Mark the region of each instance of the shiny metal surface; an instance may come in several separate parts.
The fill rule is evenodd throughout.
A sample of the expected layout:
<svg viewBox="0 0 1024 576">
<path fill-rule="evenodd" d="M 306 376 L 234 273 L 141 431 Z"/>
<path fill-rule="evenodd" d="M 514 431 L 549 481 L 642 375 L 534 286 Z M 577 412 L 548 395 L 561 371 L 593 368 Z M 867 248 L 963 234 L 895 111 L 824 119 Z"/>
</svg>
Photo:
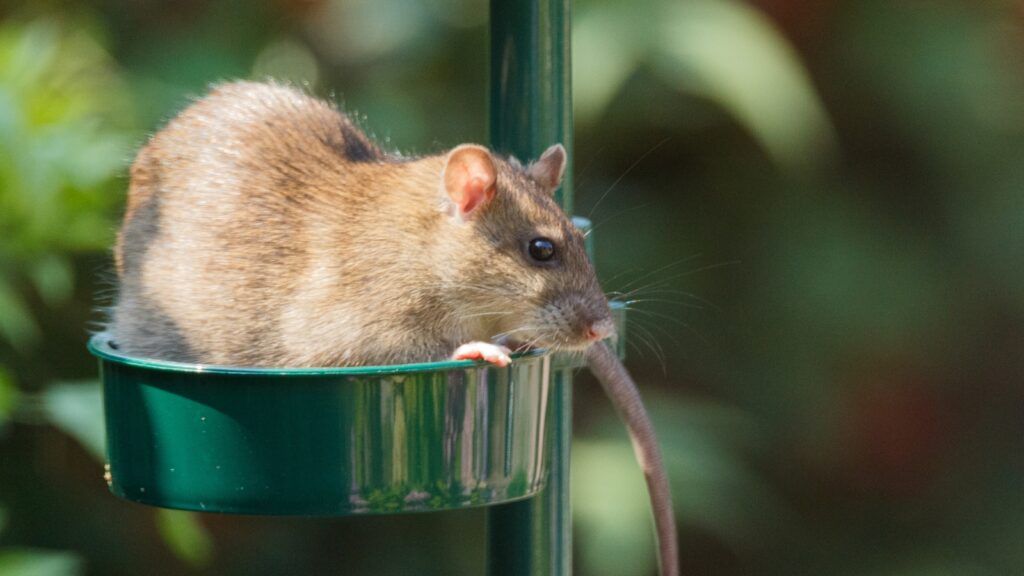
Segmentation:
<svg viewBox="0 0 1024 576">
<path fill-rule="evenodd" d="M 185 365 L 120 356 L 102 333 L 91 340 L 90 349 L 99 357 L 104 388 L 111 492 L 128 500 L 164 507 L 247 514 L 345 515 L 440 510 L 513 501 L 538 493 L 546 480 L 546 437 L 550 423 L 550 359 L 544 354 L 518 355 L 510 367 L 498 368 L 467 361 L 359 369 L 273 370 Z"/>
</svg>

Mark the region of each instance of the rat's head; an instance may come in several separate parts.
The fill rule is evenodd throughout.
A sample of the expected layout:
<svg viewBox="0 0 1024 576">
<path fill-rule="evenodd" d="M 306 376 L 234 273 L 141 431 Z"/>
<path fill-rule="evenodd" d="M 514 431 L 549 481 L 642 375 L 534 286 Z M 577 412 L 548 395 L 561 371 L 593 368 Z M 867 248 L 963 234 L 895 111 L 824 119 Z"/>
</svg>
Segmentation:
<svg viewBox="0 0 1024 576">
<path fill-rule="evenodd" d="M 458 240 L 456 245 L 448 244 L 449 266 L 453 266 L 452 289 L 460 315 L 476 339 L 503 338 L 515 344 L 557 349 L 581 349 L 612 334 L 614 327 L 609 307 L 585 250 L 584 236 L 553 199 L 566 165 L 566 152 L 560 144 L 552 146 L 536 161 L 525 168 L 513 159 L 505 160 L 478 145 L 462 145 L 452 150 L 446 158 L 441 188 L 450 234 L 446 238 Z"/>
</svg>

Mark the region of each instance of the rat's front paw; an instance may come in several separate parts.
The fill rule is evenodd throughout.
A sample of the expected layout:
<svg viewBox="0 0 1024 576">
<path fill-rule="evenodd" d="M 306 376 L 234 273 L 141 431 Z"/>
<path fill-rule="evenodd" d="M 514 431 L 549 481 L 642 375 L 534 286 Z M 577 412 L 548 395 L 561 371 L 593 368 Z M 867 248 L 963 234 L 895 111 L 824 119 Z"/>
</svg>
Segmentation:
<svg viewBox="0 0 1024 576">
<path fill-rule="evenodd" d="M 472 342 L 463 345 L 456 349 L 452 358 L 454 360 L 484 360 L 502 367 L 507 366 L 511 361 L 510 355 L 511 351 L 506 347 L 485 342 Z"/>
</svg>

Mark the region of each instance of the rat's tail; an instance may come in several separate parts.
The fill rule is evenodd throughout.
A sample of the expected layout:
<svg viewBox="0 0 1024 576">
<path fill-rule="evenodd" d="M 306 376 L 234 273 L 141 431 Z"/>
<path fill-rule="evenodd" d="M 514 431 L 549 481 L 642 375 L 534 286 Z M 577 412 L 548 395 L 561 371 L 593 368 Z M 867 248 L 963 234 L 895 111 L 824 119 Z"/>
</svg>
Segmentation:
<svg viewBox="0 0 1024 576">
<path fill-rule="evenodd" d="M 603 342 L 597 342 L 587 350 L 588 366 L 601 383 L 630 433 L 636 457 L 644 473 L 652 506 L 658 542 L 660 569 L 661 576 L 679 576 L 679 561 L 678 542 L 670 488 L 654 429 L 644 407 L 637 387 L 613 351 Z"/>
</svg>

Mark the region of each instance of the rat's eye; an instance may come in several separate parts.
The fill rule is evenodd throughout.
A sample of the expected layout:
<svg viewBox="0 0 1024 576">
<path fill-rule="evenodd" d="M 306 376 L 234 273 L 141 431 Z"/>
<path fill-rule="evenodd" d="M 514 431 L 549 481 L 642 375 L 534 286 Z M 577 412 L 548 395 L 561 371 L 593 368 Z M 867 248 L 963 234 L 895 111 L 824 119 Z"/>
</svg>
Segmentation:
<svg viewBox="0 0 1024 576">
<path fill-rule="evenodd" d="M 555 245 L 553 241 L 547 238 L 539 237 L 529 241 L 528 250 L 530 257 L 535 260 L 541 262 L 545 262 L 551 260 L 555 254 Z"/>
</svg>

